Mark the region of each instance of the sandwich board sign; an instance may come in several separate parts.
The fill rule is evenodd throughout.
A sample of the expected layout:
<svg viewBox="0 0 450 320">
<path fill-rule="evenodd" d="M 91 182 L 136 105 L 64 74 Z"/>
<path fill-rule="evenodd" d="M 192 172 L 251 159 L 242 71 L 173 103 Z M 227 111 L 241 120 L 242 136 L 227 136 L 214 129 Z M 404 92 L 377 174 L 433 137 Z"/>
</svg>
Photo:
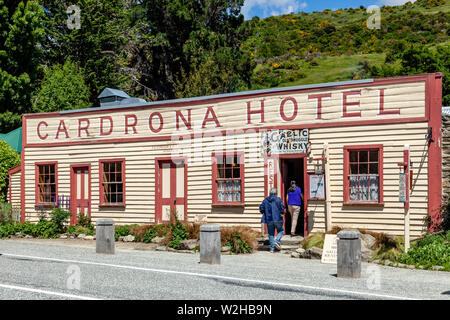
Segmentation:
<svg viewBox="0 0 450 320">
<path fill-rule="evenodd" d="M 321 259 L 321 263 L 337 264 L 337 243 L 338 239 L 337 235 L 330 234 L 326 234 L 323 249 L 322 257 Z"/>
</svg>

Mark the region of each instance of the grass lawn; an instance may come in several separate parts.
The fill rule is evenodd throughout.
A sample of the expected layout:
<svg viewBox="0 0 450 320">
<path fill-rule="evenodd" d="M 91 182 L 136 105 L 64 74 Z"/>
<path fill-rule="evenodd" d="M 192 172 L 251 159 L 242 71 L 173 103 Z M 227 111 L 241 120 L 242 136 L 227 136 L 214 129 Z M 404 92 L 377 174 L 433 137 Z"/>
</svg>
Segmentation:
<svg viewBox="0 0 450 320">
<path fill-rule="evenodd" d="M 288 82 L 279 84 L 279 87 L 302 85 L 320 83 L 324 83 L 338 81 L 353 80 L 353 74 L 361 68 L 360 62 L 367 61 L 371 64 L 376 64 L 378 65 L 384 63 L 384 54 L 359 54 L 361 55 L 341 56 L 335 56 L 325 57 L 317 59 L 318 65 L 309 68 L 305 73 L 307 77 L 290 82 Z"/>
</svg>

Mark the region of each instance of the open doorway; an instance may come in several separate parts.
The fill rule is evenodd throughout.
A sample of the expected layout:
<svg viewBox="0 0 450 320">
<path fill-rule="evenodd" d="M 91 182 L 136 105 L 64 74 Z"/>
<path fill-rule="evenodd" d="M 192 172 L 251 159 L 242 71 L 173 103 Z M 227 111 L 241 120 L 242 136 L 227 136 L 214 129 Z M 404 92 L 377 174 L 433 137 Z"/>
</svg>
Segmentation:
<svg viewBox="0 0 450 320">
<path fill-rule="evenodd" d="M 289 188 L 292 180 L 296 181 L 297 186 L 301 188 L 304 200 L 306 199 L 305 194 L 305 178 L 304 157 L 298 157 L 296 158 L 292 158 L 280 159 L 280 163 L 281 175 L 281 197 L 286 208 L 285 213 L 285 223 L 284 227 L 285 231 L 285 234 L 290 234 L 292 225 L 291 216 L 288 210 L 287 200 L 286 199 L 287 191 Z M 302 201 L 300 212 L 298 218 L 295 234 L 305 237 L 305 201 Z"/>
</svg>

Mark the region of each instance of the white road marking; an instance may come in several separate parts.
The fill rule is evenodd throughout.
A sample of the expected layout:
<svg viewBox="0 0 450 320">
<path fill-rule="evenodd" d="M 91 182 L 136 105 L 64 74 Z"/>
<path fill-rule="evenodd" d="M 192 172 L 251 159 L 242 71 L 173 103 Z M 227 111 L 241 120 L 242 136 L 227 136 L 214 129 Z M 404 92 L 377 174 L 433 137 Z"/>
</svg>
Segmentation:
<svg viewBox="0 0 450 320">
<path fill-rule="evenodd" d="M 35 293 L 39 293 L 49 295 L 57 296 L 75 299 L 88 300 L 99 300 L 98 298 L 68 294 L 59 292 L 49 291 L 33 288 L 16 286 L 12 285 L 0 284 L 0 288 L 4 288 L 8 289 L 26 291 Z"/>
<path fill-rule="evenodd" d="M 173 274 L 186 275 L 200 277 L 204 278 L 219 279 L 237 281 L 252 283 L 257 283 L 276 286 L 282 286 L 305 289 L 327 291 L 333 293 L 348 294 L 388 299 L 413 300 L 417 300 L 417 299 L 401 296 L 388 295 L 366 292 L 362 292 L 339 289 L 318 287 L 296 284 L 274 282 L 252 279 L 247 279 L 208 274 L 178 271 L 159 269 L 140 267 L 134 266 L 103 263 L 87 261 L 72 260 L 66 259 L 49 258 L 36 256 L 20 255 L 2 253 L 1 256 L 7 256 L 40 260 L 55 261 L 60 262 L 73 263 L 102 266 L 117 268 L 137 270 L 155 272 Z"/>
</svg>

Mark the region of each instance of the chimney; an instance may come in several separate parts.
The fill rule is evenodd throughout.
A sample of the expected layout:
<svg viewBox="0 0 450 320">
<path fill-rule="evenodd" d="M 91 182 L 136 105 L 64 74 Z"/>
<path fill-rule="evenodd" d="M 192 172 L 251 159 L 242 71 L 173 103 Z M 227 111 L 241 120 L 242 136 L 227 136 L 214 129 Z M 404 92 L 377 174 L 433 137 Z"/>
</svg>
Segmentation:
<svg viewBox="0 0 450 320">
<path fill-rule="evenodd" d="M 122 105 L 140 104 L 144 104 L 147 102 L 143 99 L 137 98 L 133 98 L 121 90 L 109 88 L 105 88 L 98 97 L 100 101 L 100 107 L 106 107 Z"/>
</svg>

